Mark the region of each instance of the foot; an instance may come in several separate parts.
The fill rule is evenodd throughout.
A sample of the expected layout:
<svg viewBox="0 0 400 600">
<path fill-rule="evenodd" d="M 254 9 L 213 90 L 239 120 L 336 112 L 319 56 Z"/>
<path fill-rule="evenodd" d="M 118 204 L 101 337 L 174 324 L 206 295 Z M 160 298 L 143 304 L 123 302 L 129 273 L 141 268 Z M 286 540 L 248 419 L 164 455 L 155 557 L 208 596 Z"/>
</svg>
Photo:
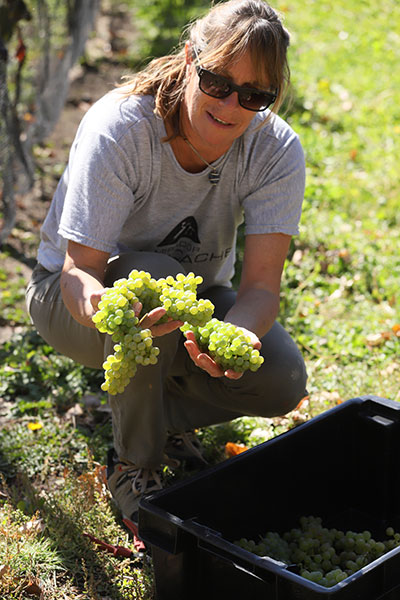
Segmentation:
<svg viewBox="0 0 400 600">
<path fill-rule="evenodd" d="M 162 489 L 160 474 L 159 469 L 146 469 L 138 466 L 133 463 L 116 458 L 113 450 L 109 452 L 107 471 L 107 482 L 108 488 L 115 502 L 122 514 L 123 519 L 129 520 L 133 524 L 137 525 L 138 519 L 138 510 L 140 498 L 146 494 Z"/>
<path fill-rule="evenodd" d="M 194 430 L 181 433 L 169 434 L 165 448 L 165 454 L 171 459 L 175 459 L 181 462 L 182 461 L 193 464 L 197 466 L 201 465 L 203 466 L 208 464 L 204 456 L 204 450 Z"/>
</svg>

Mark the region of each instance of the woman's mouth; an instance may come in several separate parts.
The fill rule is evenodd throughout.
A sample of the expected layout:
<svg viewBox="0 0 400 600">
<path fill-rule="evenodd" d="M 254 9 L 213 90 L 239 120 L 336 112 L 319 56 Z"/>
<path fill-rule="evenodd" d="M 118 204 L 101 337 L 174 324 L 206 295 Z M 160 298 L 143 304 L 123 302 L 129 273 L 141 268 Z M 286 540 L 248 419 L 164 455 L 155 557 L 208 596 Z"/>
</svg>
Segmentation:
<svg viewBox="0 0 400 600">
<path fill-rule="evenodd" d="M 221 119 L 212 114 L 213 113 L 208 112 L 207 114 L 211 117 L 213 121 L 223 126 L 231 126 L 232 124 Z"/>
</svg>

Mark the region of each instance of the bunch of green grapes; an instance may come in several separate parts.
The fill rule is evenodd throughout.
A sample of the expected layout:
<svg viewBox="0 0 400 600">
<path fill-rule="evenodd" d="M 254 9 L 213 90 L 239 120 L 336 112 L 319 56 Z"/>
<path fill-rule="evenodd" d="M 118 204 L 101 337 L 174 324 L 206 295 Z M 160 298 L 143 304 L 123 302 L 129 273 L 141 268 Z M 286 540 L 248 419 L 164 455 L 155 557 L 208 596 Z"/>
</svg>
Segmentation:
<svg viewBox="0 0 400 600">
<path fill-rule="evenodd" d="M 296 564 L 301 576 L 324 587 L 332 587 L 390 550 L 400 545 L 400 534 L 395 532 L 391 526 L 386 529 L 387 540 L 381 541 L 375 541 L 369 531 L 365 531 L 357 533 L 352 531 L 343 532 L 337 529 L 328 529 L 322 526 L 322 520 L 317 517 L 310 516 L 300 518 L 300 527 L 291 530 L 281 535 L 276 532 L 268 532 L 257 544 L 254 540 L 240 539 L 235 543 L 244 549 L 260 556 L 267 556 L 288 564 Z"/>
<path fill-rule="evenodd" d="M 108 356 L 103 364 L 103 368 L 105 373 L 105 380 L 101 387 L 105 391 L 112 395 L 123 392 L 130 380 L 136 373 L 139 364 L 144 366 L 157 363 L 157 358 L 160 351 L 158 347 L 153 346 L 153 341 L 150 329 L 142 329 L 139 327 L 133 327 L 130 332 L 122 335 L 119 343 L 114 345 L 114 354 Z"/>
<path fill-rule="evenodd" d="M 129 287 L 126 279 L 118 279 L 113 286 L 105 291 L 98 305 L 98 311 L 93 315 L 92 320 L 100 332 L 110 334 L 114 343 L 114 353 L 108 356 L 103 364 L 103 368 L 105 372 L 105 380 L 101 388 L 112 395 L 122 392 L 136 372 L 138 364 L 147 365 L 156 363 L 159 349 L 153 346 L 153 341 L 150 329 L 142 329 L 133 307 L 139 301 L 134 289 Z"/>
<path fill-rule="evenodd" d="M 186 323 L 181 327 L 182 332 L 192 331 L 201 350 L 207 352 L 223 370 L 232 369 L 238 372 L 243 372 L 247 370 L 256 372 L 264 361 L 258 350 L 254 348 L 248 335 L 239 327 L 227 322 L 213 318 L 203 326 L 196 327 Z"/>
<path fill-rule="evenodd" d="M 154 347 L 150 329 L 142 329 L 134 310 L 134 305 L 140 301 L 143 307 L 142 311 L 145 315 L 154 308 L 164 306 L 167 314 L 158 322 L 164 322 L 169 318 L 180 320 L 190 320 L 195 324 L 204 323 L 211 318 L 214 307 L 209 300 L 196 300 L 196 287 L 202 282 L 202 278 L 191 273 L 187 275 L 178 274 L 175 280 L 172 276 L 156 280 L 146 271 L 132 270 L 127 278 L 122 278 L 115 281 L 112 287 L 106 290 L 99 303 L 98 310 L 93 317 L 93 321 L 100 332 L 110 334 L 114 343 L 114 353 L 107 357 L 103 365 L 105 373 L 105 380 L 101 388 L 111 394 L 121 393 L 135 374 L 138 364 L 143 365 L 156 364 L 159 349 Z"/>
<path fill-rule="evenodd" d="M 136 316 L 134 311 L 133 306 L 139 300 L 133 291 L 129 290 L 122 279 L 116 281 L 111 289 L 110 287 L 102 296 L 98 306 L 98 311 L 93 315 L 92 319 L 95 324 L 97 329 L 102 333 L 107 333 L 113 336 L 113 341 L 119 341 L 120 334 L 127 333 L 138 324 L 139 320 Z"/>
<path fill-rule="evenodd" d="M 135 269 L 129 273 L 128 278 L 124 280 L 126 286 L 139 300 L 143 306 L 142 313 L 145 314 L 156 308 L 161 306 L 160 295 L 162 292 L 162 284 L 164 280 L 157 280 L 151 276 L 151 274 L 145 271 L 139 271 Z"/>
<path fill-rule="evenodd" d="M 110 334 L 114 343 L 114 353 L 107 358 L 103 365 L 105 372 L 105 380 L 101 388 L 111 394 L 121 393 L 136 372 L 138 365 L 156 364 L 159 349 L 153 346 L 153 340 L 150 330 L 141 328 L 141 323 L 135 313 L 134 305 L 140 301 L 143 307 L 142 313 L 146 314 L 156 307 L 165 307 L 166 313 L 159 323 L 170 319 L 184 321 L 182 332 L 193 331 L 201 349 L 208 352 L 223 369 L 233 369 L 239 372 L 247 370 L 256 371 L 261 365 L 264 359 L 252 345 L 249 337 L 239 328 L 232 324 L 212 318 L 214 306 L 209 299 L 197 299 L 196 289 L 203 279 L 191 273 L 155 279 L 146 271 L 132 270 L 127 278 L 120 278 L 104 293 L 98 306 L 98 310 L 93 317 L 93 321 L 100 332 Z"/>
<path fill-rule="evenodd" d="M 124 282 L 128 289 L 134 293 L 143 305 L 143 313 L 147 313 L 158 306 L 166 309 L 166 315 L 160 319 L 160 323 L 169 319 L 187 321 L 194 325 L 204 324 L 212 317 L 214 306 L 209 299 L 197 299 L 196 288 L 203 280 L 201 276 L 196 276 L 191 272 L 186 275 L 180 273 L 175 278 L 170 276 L 156 280 L 148 272 L 133 270 Z"/>
<path fill-rule="evenodd" d="M 206 299 L 197 299 L 196 288 L 203 281 L 202 277 L 189 273 L 188 275 L 178 274 L 175 279 L 171 276 L 159 281 L 162 286 L 162 292 L 160 295 L 160 300 L 168 315 L 172 319 L 187 322 L 194 326 L 198 326 L 205 325 L 211 318 L 214 311 L 214 306 L 210 300 Z"/>
</svg>

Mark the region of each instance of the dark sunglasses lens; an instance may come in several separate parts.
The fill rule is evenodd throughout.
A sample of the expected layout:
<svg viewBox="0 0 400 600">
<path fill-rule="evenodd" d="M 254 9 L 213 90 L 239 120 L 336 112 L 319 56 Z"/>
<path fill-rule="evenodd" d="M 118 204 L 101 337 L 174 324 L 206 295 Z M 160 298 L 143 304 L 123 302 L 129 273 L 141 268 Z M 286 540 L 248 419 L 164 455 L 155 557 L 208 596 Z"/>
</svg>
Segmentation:
<svg viewBox="0 0 400 600">
<path fill-rule="evenodd" d="M 204 69 L 201 69 L 199 73 L 199 88 L 205 93 L 215 98 L 224 98 L 231 94 L 234 89 L 225 78 Z M 260 111 L 264 110 L 274 102 L 277 97 L 272 93 L 260 92 L 249 90 L 237 91 L 239 91 L 239 102 L 242 107 L 254 111 Z"/>
<path fill-rule="evenodd" d="M 229 85 L 224 78 L 210 72 L 204 70 L 200 73 L 200 77 L 199 81 L 200 85 L 200 89 L 205 93 L 211 96 L 218 98 L 223 98 L 231 93 L 231 89 Z"/>
<path fill-rule="evenodd" d="M 275 96 L 272 94 L 252 92 L 244 93 L 239 93 L 239 102 L 242 107 L 255 111 L 264 110 L 274 102 Z"/>
</svg>

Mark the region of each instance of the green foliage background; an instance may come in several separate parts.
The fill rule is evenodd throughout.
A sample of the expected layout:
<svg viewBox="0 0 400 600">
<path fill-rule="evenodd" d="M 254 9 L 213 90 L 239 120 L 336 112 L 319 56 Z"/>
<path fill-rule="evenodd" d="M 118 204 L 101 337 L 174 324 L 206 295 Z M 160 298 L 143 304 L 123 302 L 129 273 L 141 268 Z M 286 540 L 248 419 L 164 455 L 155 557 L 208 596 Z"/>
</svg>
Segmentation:
<svg viewBox="0 0 400 600">
<path fill-rule="evenodd" d="M 400 343 L 399 275 L 400 269 L 399 214 L 400 171 L 397 166 L 400 149 L 400 4 L 395 0 L 335 0 L 279 0 L 275 3 L 292 35 L 290 58 L 293 85 L 292 96 L 282 114 L 301 137 L 307 164 L 307 184 L 300 235 L 293 240 L 283 277 L 281 299 L 281 319 L 303 351 L 308 366 L 310 399 L 297 411 L 283 419 L 245 418 L 200 432 L 210 460 L 222 460 L 225 441 L 240 441 L 251 447 L 349 398 L 371 393 L 399 401 Z M 113 513 L 107 498 L 96 491 L 92 499 L 80 486 L 78 476 L 93 473 L 93 461 L 103 463 L 111 440 L 110 422 L 85 412 L 81 420 L 68 416 L 67 409 L 84 400 L 85 394 L 97 394 L 102 374 L 91 372 L 58 355 L 31 330 L 23 303 L 25 280 L 22 270 L 11 274 L 3 267 L 13 248 L 4 246 L 0 255 L 0 308 L 2 324 L 21 325 L 24 330 L 0 349 L 0 398 L 9 407 L 8 420 L 0 433 L 0 468 L 5 478 L 0 488 L 0 563 L 9 565 L 0 583 L 0 597 L 21 598 L 25 577 L 37 578 L 46 599 L 73 597 L 151 600 L 151 575 L 108 555 L 98 555 L 82 536 L 85 529 L 112 543 L 129 544 L 117 514 Z M 199 0 L 129 0 L 123 4 L 138 29 L 137 41 L 115 60 L 130 69 L 154 56 L 168 52 L 177 42 L 183 24 L 209 6 Z M 21 533 L 21 527 L 38 510 L 46 526 L 43 536 Z M 15 231 L 15 237 L 27 237 L 31 246 L 36 240 L 29 232 Z M 109 1 L 106 10 L 121 10 L 121 4 Z M 238 246 L 239 264 L 242 251 L 242 237 Z M 54 10 L 61 10 L 62 3 L 54 2 Z M 28 425 L 40 424 L 38 430 L 31 430 Z M 175 480 L 169 472 L 167 481 Z"/>
</svg>

